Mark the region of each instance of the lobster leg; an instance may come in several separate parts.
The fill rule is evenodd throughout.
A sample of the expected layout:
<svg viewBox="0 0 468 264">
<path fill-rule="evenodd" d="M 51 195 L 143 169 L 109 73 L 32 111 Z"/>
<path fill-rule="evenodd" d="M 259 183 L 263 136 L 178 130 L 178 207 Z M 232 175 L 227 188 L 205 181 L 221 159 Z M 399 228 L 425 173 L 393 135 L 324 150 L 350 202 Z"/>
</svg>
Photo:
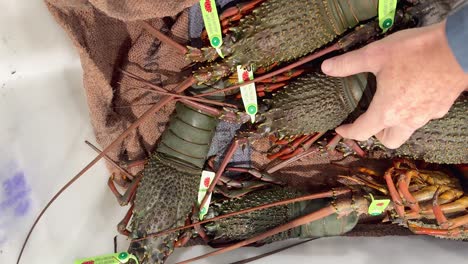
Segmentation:
<svg viewBox="0 0 468 264">
<path fill-rule="evenodd" d="M 188 60 L 192 62 L 199 62 L 212 61 L 218 58 L 218 53 L 214 48 L 210 47 L 199 49 L 192 47 L 186 47 L 178 43 L 167 36 L 152 26 L 148 22 L 144 21 L 140 23 L 144 29 L 150 34 L 162 42 L 174 48 L 183 55 L 185 55 Z"/>
<path fill-rule="evenodd" d="M 125 206 L 132 201 L 136 193 L 137 188 L 141 179 L 141 175 L 140 177 L 135 178 L 129 186 L 123 195 L 120 194 L 118 190 L 117 190 L 112 177 L 109 177 L 108 182 L 108 186 L 112 192 L 116 197 L 118 201 L 121 206 Z"/>
<path fill-rule="evenodd" d="M 211 193 L 212 193 L 216 185 L 223 173 L 229 162 L 232 158 L 235 152 L 239 146 L 248 142 L 246 138 L 238 138 L 240 139 L 235 139 L 229 148 L 222 162 L 215 175 L 215 176 L 206 193 L 205 196 L 200 203 L 200 208 L 203 207 Z"/>
<path fill-rule="evenodd" d="M 223 11 L 219 18 L 221 20 L 221 24 L 224 25 L 228 25 L 230 22 L 240 20 L 245 13 L 249 12 L 257 6 L 267 0 L 255 0 L 248 2 L 239 4 L 234 7 L 227 8 L 225 11 Z"/>
<path fill-rule="evenodd" d="M 459 199 L 449 203 L 439 205 L 439 203 L 440 197 L 436 202 L 437 206 L 442 212 L 447 214 L 460 212 L 464 212 L 468 207 L 468 196 L 464 196 Z M 433 208 L 434 206 L 430 207 L 432 208 L 426 209 L 421 211 L 421 215 L 428 216 L 435 212 L 433 212 Z M 434 199 L 433 202 L 434 204 Z"/>
<path fill-rule="evenodd" d="M 463 228 L 447 229 L 442 229 L 423 227 L 412 224 L 409 224 L 409 229 L 414 233 L 420 235 L 425 235 L 436 236 L 455 239 L 467 239 L 468 237 L 467 231 Z"/>
<path fill-rule="evenodd" d="M 296 148 L 310 137 L 310 135 L 304 135 L 296 139 L 276 153 L 271 155 L 268 155 L 267 158 L 271 160 L 275 159 L 282 156 L 290 153 L 296 149 Z"/>
<path fill-rule="evenodd" d="M 384 175 L 390 195 L 394 204 L 395 209 L 400 218 L 404 218 L 405 217 L 405 213 L 404 209 L 403 202 L 396 188 L 392 178 L 392 175 L 395 170 L 395 168 L 390 168 L 390 169 L 386 171 Z"/>
<path fill-rule="evenodd" d="M 418 202 L 413 196 L 410 192 L 408 188 L 411 180 L 412 175 L 412 171 L 407 171 L 405 174 L 401 175 L 397 183 L 399 192 L 401 195 L 405 200 L 405 205 L 409 206 L 413 212 L 414 213 L 419 214 L 420 210 L 419 204 Z"/>
<path fill-rule="evenodd" d="M 129 236 L 131 233 L 127 228 L 127 226 L 133 214 L 133 209 L 134 205 L 132 204 L 127 212 L 125 216 L 119 223 L 117 226 L 117 229 L 119 233 L 125 236 Z"/>
<path fill-rule="evenodd" d="M 312 137 L 308 138 L 305 142 L 300 145 L 300 147 L 295 150 L 295 151 L 291 153 L 280 157 L 280 159 L 285 160 L 287 160 L 300 154 L 305 152 L 306 150 L 310 148 L 312 144 L 316 142 L 324 133 L 318 133 Z"/>
<path fill-rule="evenodd" d="M 433 212 L 438 224 L 441 226 L 447 223 L 447 219 L 444 214 L 439 204 L 438 199 L 440 191 L 440 188 L 439 188 L 434 195 L 433 200 L 432 207 L 433 205 Z"/>
</svg>

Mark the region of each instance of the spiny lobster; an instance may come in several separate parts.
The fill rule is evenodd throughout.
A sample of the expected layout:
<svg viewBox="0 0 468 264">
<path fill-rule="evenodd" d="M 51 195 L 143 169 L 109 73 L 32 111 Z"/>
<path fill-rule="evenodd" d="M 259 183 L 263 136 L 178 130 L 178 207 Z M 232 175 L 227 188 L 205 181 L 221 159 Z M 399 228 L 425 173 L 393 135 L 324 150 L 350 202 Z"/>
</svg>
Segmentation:
<svg viewBox="0 0 468 264">
<path fill-rule="evenodd" d="M 367 82 L 367 74 L 360 74 L 344 78 L 335 78 L 316 73 L 313 73 L 300 77 L 275 94 L 271 100 L 266 101 L 270 106 L 269 110 L 261 114 L 259 120 L 263 120 L 260 125 L 261 131 L 273 131 L 281 137 L 286 136 L 306 135 L 318 132 L 325 132 L 335 128 L 339 125 L 355 110 L 365 91 Z M 468 131 L 466 130 L 468 105 L 468 96 L 461 95 L 445 117 L 431 121 L 423 127 L 416 131 L 406 143 L 394 152 L 398 155 L 404 155 L 416 159 L 423 159 L 428 162 L 457 164 L 468 163 L 468 149 L 465 145 L 468 141 Z M 365 96 L 366 102 L 370 96 Z"/>
<path fill-rule="evenodd" d="M 363 1 L 351 0 L 345 2 L 333 0 L 327 1 L 294 1 L 294 4 L 301 3 L 309 8 L 291 8 L 290 1 L 270 0 L 262 4 L 254 14 L 241 21 L 235 38 L 227 39 L 223 53 L 230 56 L 225 62 L 202 69 L 192 77 L 187 79 L 171 92 L 159 91 L 164 94 L 159 102 L 153 106 L 112 143 L 108 146 L 90 163 L 84 168 L 64 187 L 56 194 L 40 213 L 27 236 L 26 241 L 41 217 L 54 200 L 70 185 L 82 175 L 112 148 L 119 144 L 131 131 L 144 121 L 146 117 L 156 112 L 169 102 L 181 96 L 178 95 L 197 82 L 211 84 L 231 73 L 236 65 L 260 67 L 271 67 L 278 63 L 289 61 L 297 58 L 323 46 L 353 26 L 376 15 L 377 0 L 368 1 L 362 6 Z M 134 206 L 123 220 L 129 220 L 134 211 L 132 235 L 139 236 L 150 230 L 157 231 L 169 226 L 180 224 L 179 214 L 187 216 L 195 198 L 196 184 L 206 153 L 197 154 L 194 159 L 180 156 L 177 149 L 167 149 L 168 145 L 180 139 L 184 131 L 177 131 L 174 135 L 163 138 L 157 150 L 144 170 L 141 184 L 136 181 L 132 184 L 130 190 L 138 189 Z M 144 261 L 164 261 L 170 251 L 174 236 L 169 236 L 164 239 L 156 239 L 149 243 L 152 251 L 149 259 L 143 244 L 132 244 L 130 251 L 134 252 Z M 378 33 L 375 23 L 350 34 L 322 52 L 310 55 L 294 66 L 304 63 L 329 52 L 349 47 Z M 195 105 L 188 99 L 189 107 L 179 106 L 179 110 L 196 113 L 195 116 L 208 116 L 210 120 L 208 127 L 201 127 L 203 138 L 201 145 L 206 144 L 216 122 L 212 118 L 221 112 L 199 106 L 210 114 L 203 114 L 191 108 Z M 181 188 L 186 196 L 182 199 L 171 196 L 172 191 L 159 181 L 160 175 L 150 176 L 155 174 L 166 173 L 179 175 L 174 183 L 175 188 Z M 301 23 L 301 18 L 308 22 L 301 27 L 317 34 L 314 38 L 297 33 L 297 23 Z M 238 44 L 243 40 L 260 49 L 259 56 L 253 55 L 257 50 L 244 51 L 244 45 Z M 177 205 L 167 205 L 160 201 L 169 196 Z M 158 206 L 164 213 L 151 211 L 152 206 Z M 290 46 L 291 40 L 301 41 L 299 46 Z M 124 196 L 128 202 L 133 192 L 129 190 Z M 123 232 L 128 233 L 122 224 L 118 226 Z M 148 196 L 153 192 L 159 193 L 161 196 Z M 154 32 L 147 24 L 143 24 L 149 31 Z M 25 247 L 25 242 L 21 250 L 18 262 Z M 197 53 L 192 48 L 190 54 Z M 186 184 L 182 183 L 185 176 Z M 275 17 L 270 14 L 280 14 Z M 233 42 L 232 46 L 226 45 Z M 171 41 L 163 38 L 164 41 Z"/>
<path fill-rule="evenodd" d="M 315 194 L 299 201 L 291 200 L 279 206 L 273 207 L 280 200 L 300 197 L 305 198 L 304 193 L 285 187 L 275 187 L 249 194 L 239 199 L 225 201 L 212 207 L 212 218 L 202 222 L 212 222 L 204 225 L 205 231 L 215 239 L 219 239 L 228 245 L 220 250 L 179 263 L 188 263 L 199 259 L 229 251 L 247 245 L 258 243 L 268 243 L 294 237 L 302 238 L 340 235 L 352 230 L 358 221 L 358 215 L 369 214 L 369 207 L 374 198 L 391 198 L 390 204 L 379 213 L 385 213 L 386 219 L 408 226 L 415 234 L 424 234 L 444 238 L 464 240 L 468 239 L 468 218 L 465 211 L 468 206 L 468 197 L 464 192 L 457 178 L 440 171 L 418 170 L 412 162 L 404 160 L 395 162 L 394 166 L 388 169 L 383 177 L 372 170 L 360 170 L 371 174 L 356 174 L 349 176 L 340 176 L 340 180 L 346 187 Z M 437 224 L 429 224 L 434 218 Z M 450 214 L 454 218 L 446 218 Z M 382 184 L 383 179 L 387 184 Z M 228 242 L 239 242 L 234 244 Z"/>
</svg>

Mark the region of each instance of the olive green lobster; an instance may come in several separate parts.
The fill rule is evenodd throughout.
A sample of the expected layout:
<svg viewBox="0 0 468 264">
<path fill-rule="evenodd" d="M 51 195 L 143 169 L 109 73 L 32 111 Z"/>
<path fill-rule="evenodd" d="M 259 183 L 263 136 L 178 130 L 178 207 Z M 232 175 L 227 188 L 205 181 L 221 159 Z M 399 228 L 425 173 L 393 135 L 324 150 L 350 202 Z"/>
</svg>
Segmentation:
<svg viewBox="0 0 468 264">
<path fill-rule="evenodd" d="M 464 192 L 457 178 L 440 171 L 428 170 L 418 170 L 413 163 L 405 160 L 398 160 L 382 176 L 370 170 L 372 176 L 359 173 L 348 176 L 341 176 L 339 181 L 348 186 L 316 194 L 316 198 L 311 198 L 307 200 L 278 206 L 273 204 L 279 201 L 303 196 L 304 192 L 286 188 L 277 187 L 248 194 L 240 199 L 228 200 L 212 206 L 211 213 L 211 223 L 204 225 L 206 232 L 215 242 L 220 239 L 222 249 L 178 263 L 187 263 L 207 257 L 219 254 L 247 245 L 268 243 L 289 238 L 303 238 L 341 235 L 353 229 L 362 214 L 383 214 L 394 222 L 408 226 L 414 233 L 459 240 L 468 240 L 468 218 L 466 212 L 468 205 L 468 197 Z M 375 204 L 381 208 L 373 211 L 370 206 L 376 195 L 384 195 L 389 201 L 379 200 Z M 427 220 L 437 220 L 437 224 L 428 224 Z"/>
<path fill-rule="evenodd" d="M 327 131 L 335 128 L 339 125 L 355 110 L 365 91 L 370 92 L 366 90 L 367 74 L 359 74 L 354 76 L 343 78 L 328 77 L 317 72 L 300 77 L 275 94 L 271 100 L 264 100 L 269 106 L 269 110 L 259 115 L 260 131 L 272 131 L 279 134 L 279 137 L 301 135 Z M 466 113 L 468 112 L 468 96 L 462 94 L 454 104 L 447 115 L 440 119 L 433 120 L 415 132 L 407 142 L 394 152 L 398 155 L 408 156 L 415 159 L 422 159 L 428 162 L 457 164 L 468 163 L 468 149 L 466 145 L 468 141 L 468 131 L 466 127 L 468 120 Z M 363 99 L 368 103 L 372 95 L 367 94 Z"/>
<path fill-rule="evenodd" d="M 196 82 L 211 84 L 232 73 L 237 65 L 251 66 L 255 69 L 262 67 L 272 67 L 278 63 L 289 62 L 309 53 L 327 44 L 361 22 L 377 15 L 377 0 L 364 1 L 356 0 L 342 1 L 334 0 L 324 1 L 318 0 L 314 1 L 306 0 L 295 1 L 279 0 L 268 0 L 263 2 L 251 15 L 247 15 L 234 32 L 226 38 L 223 52 L 226 56 L 225 60 L 200 69 L 191 77 L 174 89 L 174 93 L 181 93 Z M 181 224 L 189 214 L 195 201 L 197 186 L 212 135 L 217 122 L 213 113 L 203 114 L 192 104 L 178 104 L 176 114 L 143 172 L 141 182 L 135 181 L 120 201 L 124 203 L 131 200 L 132 194 L 136 192 L 134 205 L 119 226 L 120 231 L 133 237 L 140 237 L 149 232 L 153 232 Z M 142 262 L 163 262 L 172 250 L 176 235 L 169 235 L 162 238 L 155 238 L 148 241 L 132 243 L 129 251 L 137 255 Z M 132 125 L 86 167 L 82 170 L 63 188 L 52 199 L 41 212 L 30 231 L 28 237 L 44 212 L 63 190 L 83 174 L 121 140 L 147 117 L 175 98 L 175 94 L 164 91 L 165 96 Z M 337 43 L 331 51 L 352 45 L 363 40 L 351 37 Z M 371 27 L 365 36 L 373 36 L 379 33 L 375 27 Z M 126 230 L 126 224 L 133 214 L 131 231 Z M 191 48 L 187 55 L 191 57 L 198 52 Z M 194 60 L 212 60 L 211 56 L 200 58 Z M 199 53 L 209 54 L 209 48 Z M 19 260 L 26 244 L 27 238 L 20 253 Z M 146 28 L 153 32 L 150 26 L 145 24 Z M 175 142 L 184 142 L 182 147 Z M 309 33 L 303 35 L 304 30 Z"/>
</svg>

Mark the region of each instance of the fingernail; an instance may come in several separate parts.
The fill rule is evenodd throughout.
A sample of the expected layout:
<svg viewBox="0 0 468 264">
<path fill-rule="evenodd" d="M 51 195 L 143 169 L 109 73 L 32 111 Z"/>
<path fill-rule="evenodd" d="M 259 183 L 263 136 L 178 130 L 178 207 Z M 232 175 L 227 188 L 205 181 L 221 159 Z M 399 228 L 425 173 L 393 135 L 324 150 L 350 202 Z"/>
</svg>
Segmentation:
<svg viewBox="0 0 468 264">
<path fill-rule="evenodd" d="M 327 74 L 327 73 L 331 72 L 333 67 L 333 63 L 332 59 L 327 59 L 329 60 L 326 60 L 322 63 L 321 68 L 323 72 Z"/>
</svg>

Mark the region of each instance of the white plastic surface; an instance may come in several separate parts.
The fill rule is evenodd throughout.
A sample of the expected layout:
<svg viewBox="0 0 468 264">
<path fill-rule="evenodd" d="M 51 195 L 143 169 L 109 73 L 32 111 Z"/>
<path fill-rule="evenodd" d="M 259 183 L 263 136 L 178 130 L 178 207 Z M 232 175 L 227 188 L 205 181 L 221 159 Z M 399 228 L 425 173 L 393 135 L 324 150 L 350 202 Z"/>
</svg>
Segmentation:
<svg viewBox="0 0 468 264">
<path fill-rule="evenodd" d="M 82 73 L 78 57 L 70 41 L 48 12 L 43 2 L 39 0 L 29 1 L 0 0 L 1 13 L 0 22 L 0 263 L 15 263 L 22 242 L 33 220 L 52 195 L 85 165 L 95 157 L 95 153 L 82 142 L 86 139 L 95 142 L 89 119 L 88 111 L 82 87 Z M 38 225 L 27 246 L 21 263 L 72 263 L 76 258 L 113 253 L 113 237 L 117 234 L 116 225 L 125 214 L 126 208 L 120 208 L 106 186 L 108 173 L 101 162 L 78 180 L 48 211 Z M 468 244 L 425 237 L 388 237 L 384 238 L 331 238 L 316 240 L 260 260 L 254 263 L 380 263 L 410 263 L 414 264 L 445 263 L 468 263 Z M 240 249 L 230 254 L 208 259 L 199 263 L 228 263 L 280 247 L 280 243 L 260 248 Z M 168 263 L 194 256 L 212 249 L 201 247 L 177 251 Z M 119 248 L 124 249 L 126 243 L 120 243 Z"/>
</svg>

